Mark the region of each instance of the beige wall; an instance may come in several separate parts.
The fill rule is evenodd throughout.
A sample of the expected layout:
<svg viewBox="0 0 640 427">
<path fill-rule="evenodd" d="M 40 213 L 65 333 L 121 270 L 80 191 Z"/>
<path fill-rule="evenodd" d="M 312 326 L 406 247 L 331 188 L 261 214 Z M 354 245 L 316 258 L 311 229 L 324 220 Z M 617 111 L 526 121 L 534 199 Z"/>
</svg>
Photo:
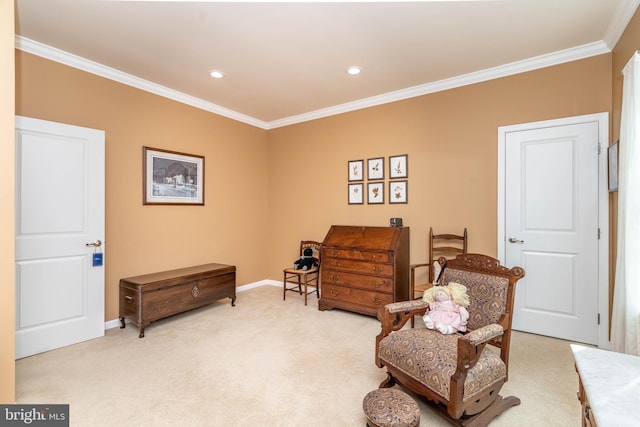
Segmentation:
<svg viewBox="0 0 640 427">
<path fill-rule="evenodd" d="M 592 58 L 504 78 L 274 130 L 269 132 L 269 171 L 270 229 L 269 244 L 273 249 L 273 262 L 269 263 L 268 277 L 277 279 L 280 266 L 291 261 L 291 249 L 300 237 L 322 240 L 330 224 L 389 225 L 389 217 L 403 217 L 405 225 L 411 227 L 411 259 L 414 263 L 426 261 L 427 255 L 426 243 L 430 225 L 437 232 L 461 232 L 467 226 L 469 235 L 469 251 L 497 255 L 497 127 L 505 125 L 610 111 L 611 101 L 610 54 Z M 394 155 L 408 153 L 408 205 L 347 205 L 347 161 Z M 384 189 L 388 194 L 387 178 Z M 385 172 L 388 177 L 388 163 Z"/>
<path fill-rule="evenodd" d="M 106 306 L 105 321 L 118 318 L 118 282 L 123 277 L 211 262 L 236 264 L 238 284 L 265 279 L 266 259 L 250 254 L 267 241 L 267 160 L 266 131 L 228 119 L 47 60 L 16 50 L 16 114 L 103 130 L 106 134 L 106 227 L 105 244 Z M 149 146 L 205 156 L 205 206 L 158 206 L 142 204 L 142 146 Z"/>
<path fill-rule="evenodd" d="M 14 0 L 0 0 L 0 67 L 0 168 L 3 172 L 3 184 L 0 188 L 0 198 L 3 202 L 0 206 L 0 363 L 0 403 L 15 403 L 15 346 L 14 342 L 15 326 L 15 307 L 14 284 L 15 280 L 14 251 L 14 203 L 15 192 L 14 178 L 15 174 L 14 157 L 14 64 L 13 56 L 14 46 Z"/>
<path fill-rule="evenodd" d="M 263 131 L 21 52 L 16 52 L 16 114 L 106 130 L 106 134 L 106 321 L 117 318 L 117 284 L 120 277 L 211 261 L 237 264 L 239 285 L 265 279 L 281 280 L 282 267 L 292 264 L 299 239 L 322 239 L 331 224 L 387 225 L 390 217 L 402 217 L 411 230 L 411 261 L 425 261 L 428 228 L 451 231 L 469 228 L 470 250 L 496 255 L 497 213 L 497 126 L 614 110 L 615 127 L 617 50 L 612 55 L 605 55 L 540 70 L 274 130 Z M 141 147 L 147 145 L 206 156 L 206 207 L 143 206 L 141 202 Z M 409 203 L 405 205 L 347 205 L 347 160 L 396 155 L 409 155 Z M 10 317 L 10 327 L 2 321 L 0 355 L 2 374 L 0 394 L 6 402 L 14 399 L 14 384 L 4 377 L 13 378 L 14 364 L 4 360 L 13 357 L 13 258 L 2 270 L 0 311 Z M 0 148 L 0 161 L 6 170 L 13 170 L 13 132 Z M 630 51 L 639 47 L 640 35 L 628 31 L 619 45 Z M 12 238 L 0 242 L 0 261 L 12 255 Z M 13 205 L 0 212 L 0 221 L 13 229 Z M 0 120 L 12 114 L 1 111 Z M 12 188 L 10 192 L 4 200 L 13 200 Z"/>
</svg>

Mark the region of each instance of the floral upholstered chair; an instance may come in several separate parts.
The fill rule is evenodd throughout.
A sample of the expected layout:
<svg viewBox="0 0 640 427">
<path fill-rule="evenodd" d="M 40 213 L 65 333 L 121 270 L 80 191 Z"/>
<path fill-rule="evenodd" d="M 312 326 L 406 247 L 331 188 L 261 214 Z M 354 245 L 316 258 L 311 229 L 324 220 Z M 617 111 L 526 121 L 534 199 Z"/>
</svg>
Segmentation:
<svg viewBox="0 0 640 427">
<path fill-rule="evenodd" d="M 504 398 L 498 393 L 508 378 L 508 365 L 512 318 L 516 282 L 525 275 L 521 267 L 505 268 L 498 260 L 485 255 L 473 254 L 461 254 L 451 261 L 441 257 L 438 261 L 444 270 L 441 276 L 440 285 L 456 282 L 466 286 L 470 301 L 468 309 L 470 316 L 467 326 L 469 332 L 464 335 L 458 333 L 446 335 L 432 329 L 422 328 L 399 330 L 415 315 L 424 315 L 428 308 L 428 303 L 421 300 L 393 303 L 381 308 L 378 314 L 382 329 L 376 340 L 376 363 L 378 367 L 386 367 L 388 376 L 379 388 L 390 387 L 397 383 L 426 398 L 440 414 L 455 424 L 469 426 L 485 426 L 495 417 L 510 407 L 521 403 L 515 395 Z M 486 348 L 487 344 L 493 345 L 496 349 Z"/>
</svg>

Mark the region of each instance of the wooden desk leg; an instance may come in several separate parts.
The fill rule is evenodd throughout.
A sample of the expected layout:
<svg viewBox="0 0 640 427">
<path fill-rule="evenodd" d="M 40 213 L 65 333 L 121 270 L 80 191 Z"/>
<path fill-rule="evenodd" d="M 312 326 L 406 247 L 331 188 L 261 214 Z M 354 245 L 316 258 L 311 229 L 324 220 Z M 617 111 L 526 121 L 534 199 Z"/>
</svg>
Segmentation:
<svg viewBox="0 0 640 427">
<path fill-rule="evenodd" d="M 125 319 L 124 317 L 120 317 L 120 320 L 121 324 L 120 329 L 124 329 L 125 327 Z"/>
<path fill-rule="evenodd" d="M 232 298 L 231 296 L 231 306 L 235 306 L 236 297 L 235 294 Z"/>
</svg>

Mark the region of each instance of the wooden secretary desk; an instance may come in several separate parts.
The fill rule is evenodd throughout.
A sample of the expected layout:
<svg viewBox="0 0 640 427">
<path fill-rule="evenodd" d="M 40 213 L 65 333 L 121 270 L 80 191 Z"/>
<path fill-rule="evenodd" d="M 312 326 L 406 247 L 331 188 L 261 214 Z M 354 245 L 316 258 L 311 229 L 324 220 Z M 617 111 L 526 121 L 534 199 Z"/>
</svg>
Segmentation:
<svg viewBox="0 0 640 427">
<path fill-rule="evenodd" d="M 376 316 L 379 308 L 389 303 L 409 299 L 409 227 L 336 226 L 332 225 L 323 242 L 320 270 L 321 282 L 321 297 L 319 303 L 319 310 L 337 308 L 372 316 Z"/>
</svg>

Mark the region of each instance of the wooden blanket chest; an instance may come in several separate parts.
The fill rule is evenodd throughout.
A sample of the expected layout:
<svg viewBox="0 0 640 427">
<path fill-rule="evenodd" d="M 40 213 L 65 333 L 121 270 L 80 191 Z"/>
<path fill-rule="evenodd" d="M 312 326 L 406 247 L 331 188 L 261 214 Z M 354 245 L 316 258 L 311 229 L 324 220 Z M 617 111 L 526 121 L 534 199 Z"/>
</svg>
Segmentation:
<svg viewBox="0 0 640 427">
<path fill-rule="evenodd" d="M 236 291 L 236 266 L 212 263 L 203 265 L 155 273 L 121 279 L 119 286 L 119 308 L 121 328 L 125 328 L 125 317 L 138 326 L 140 331 L 139 338 L 144 337 L 144 330 L 151 322 L 209 304 L 226 297 L 231 298 L 231 305 L 235 307 Z"/>
</svg>

